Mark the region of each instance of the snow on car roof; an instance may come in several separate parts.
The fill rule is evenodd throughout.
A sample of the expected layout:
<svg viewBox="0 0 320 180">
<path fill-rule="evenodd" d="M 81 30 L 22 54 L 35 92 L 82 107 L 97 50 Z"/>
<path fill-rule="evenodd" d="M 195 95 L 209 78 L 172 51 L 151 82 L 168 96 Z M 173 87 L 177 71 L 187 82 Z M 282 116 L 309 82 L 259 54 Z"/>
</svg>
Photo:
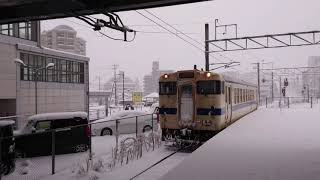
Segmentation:
<svg viewBox="0 0 320 180">
<path fill-rule="evenodd" d="M 0 120 L 0 127 L 14 124 L 15 122 L 12 120 Z"/>
<path fill-rule="evenodd" d="M 87 118 L 87 113 L 85 112 L 57 112 L 53 113 L 45 113 L 41 114 L 33 115 L 28 118 L 28 122 L 30 120 L 34 120 L 38 121 L 47 120 L 64 119 L 68 119 L 72 118 L 79 117 L 84 119 Z"/>
<path fill-rule="evenodd" d="M 122 119 L 122 118 L 138 116 L 144 115 L 148 115 L 148 113 L 143 111 L 137 110 L 123 110 L 118 112 L 117 112 L 113 114 L 110 116 L 106 117 L 106 118 L 94 121 L 95 123 L 100 122 L 102 122 L 110 120 Z"/>
</svg>

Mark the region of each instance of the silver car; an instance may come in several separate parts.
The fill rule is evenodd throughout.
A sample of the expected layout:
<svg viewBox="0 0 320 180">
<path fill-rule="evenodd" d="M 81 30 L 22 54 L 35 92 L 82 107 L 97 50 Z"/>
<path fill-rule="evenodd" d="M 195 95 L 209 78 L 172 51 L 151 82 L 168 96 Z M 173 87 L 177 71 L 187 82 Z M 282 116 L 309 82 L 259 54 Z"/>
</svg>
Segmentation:
<svg viewBox="0 0 320 180">
<path fill-rule="evenodd" d="M 101 136 L 108 135 L 112 135 L 116 133 L 116 119 L 118 122 L 118 133 L 121 134 L 129 134 L 134 133 L 138 130 L 138 133 L 144 132 L 152 130 L 152 126 L 153 126 L 155 131 L 158 129 L 157 116 L 156 114 L 147 114 L 146 112 L 133 110 L 125 110 L 116 113 L 104 119 L 94 121 L 91 127 L 93 136 L 94 135 Z M 152 118 L 153 120 L 153 125 L 152 122 Z M 137 122 L 137 127 L 136 124 L 136 120 Z"/>
</svg>

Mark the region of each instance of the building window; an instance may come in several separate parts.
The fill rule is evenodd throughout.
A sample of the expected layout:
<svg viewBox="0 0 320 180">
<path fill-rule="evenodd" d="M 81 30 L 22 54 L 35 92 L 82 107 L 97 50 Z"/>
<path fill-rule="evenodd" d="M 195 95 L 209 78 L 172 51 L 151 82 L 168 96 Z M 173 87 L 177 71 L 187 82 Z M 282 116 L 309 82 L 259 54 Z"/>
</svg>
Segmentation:
<svg viewBox="0 0 320 180">
<path fill-rule="evenodd" d="M 21 23 L 18 23 L 18 36 L 19 38 L 31 40 L 31 22 L 25 22 Z"/>
<path fill-rule="evenodd" d="M 33 40 L 32 37 L 32 33 L 35 33 L 36 33 L 35 31 L 33 32 L 32 31 L 31 27 L 36 25 L 34 22 L 32 26 L 32 23 L 30 22 L 21 22 L 23 23 L 7 24 L 0 25 L 0 34 L 11 36 L 15 37 L 29 40 Z M 36 29 L 35 27 L 34 29 Z"/>
<path fill-rule="evenodd" d="M 0 25 L 0 34 L 9 35 L 9 36 L 13 36 L 13 24 L 3 24 L 5 25 Z"/>
<path fill-rule="evenodd" d="M 24 53 L 20 53 L 20 57 L 23 62 L 28 66 L 26 67 L 21 66 L 21 72 L 20 79 L 27 81 L 33 81 L 35 78 L 34 69 L 45 67 L 49 63 L 54 63 L 55 65 L 53 68 L 45 69 L 38 71 L 37 76 L 37 81 L 48 82 L 73 83 L 79 83 L 84 84 L 84 63 L 80 62 L 77 62 L 65 59 L 59 59 L 31 54 Z"/>
</svg>

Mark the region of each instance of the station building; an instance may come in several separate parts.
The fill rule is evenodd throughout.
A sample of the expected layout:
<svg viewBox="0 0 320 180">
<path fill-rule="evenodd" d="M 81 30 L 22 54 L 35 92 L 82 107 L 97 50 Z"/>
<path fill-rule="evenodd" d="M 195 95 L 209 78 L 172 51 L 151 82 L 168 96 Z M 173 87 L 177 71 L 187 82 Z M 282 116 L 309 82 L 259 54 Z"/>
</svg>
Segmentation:
<svg viewBox="0 0 320 180">
<path fill-rule="evenodd" d="M 17 125 L 18 127 L 24 124 L 27 116 L 32 115 L 36 113 L 36 103 L 37 105 L 37 113 L 76 111 L 88 111 L 88 74 L 89 58 L 85 56 L 46 48 L 41 45 L 40 32 L 40 22 L 23 22 L 25 23 L 8 24 L 0 25 L 0 112 L 0 116 L 18 116 Z M 16 58 L 22 60 L 27 67 L 15 62 Z M 48 63 L 55 63 L 52 68 L 44 69 Z M 37 104 L 36 97 L 35 80 L 37 80 Z M 43 68 L 36 74 L 35 69 Z"/>
</svg>

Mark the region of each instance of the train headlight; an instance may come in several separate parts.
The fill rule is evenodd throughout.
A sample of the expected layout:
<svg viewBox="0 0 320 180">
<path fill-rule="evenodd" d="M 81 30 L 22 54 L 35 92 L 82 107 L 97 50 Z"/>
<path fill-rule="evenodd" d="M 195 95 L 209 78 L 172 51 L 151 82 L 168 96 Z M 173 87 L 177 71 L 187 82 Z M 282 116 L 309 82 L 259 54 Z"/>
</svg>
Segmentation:
<svg viewBox="0 0 320 180">
<path fill-rule="evenodd" d="M 206 75 L 207 78 L 211 77 L 211 73 L 209 72 L 207 72 Z"/>
<path fill-rule="evenodd" d="M 164 78 L 167 79 L 168 78 L 168 74 L 164 74 Z"/>
</svg>

